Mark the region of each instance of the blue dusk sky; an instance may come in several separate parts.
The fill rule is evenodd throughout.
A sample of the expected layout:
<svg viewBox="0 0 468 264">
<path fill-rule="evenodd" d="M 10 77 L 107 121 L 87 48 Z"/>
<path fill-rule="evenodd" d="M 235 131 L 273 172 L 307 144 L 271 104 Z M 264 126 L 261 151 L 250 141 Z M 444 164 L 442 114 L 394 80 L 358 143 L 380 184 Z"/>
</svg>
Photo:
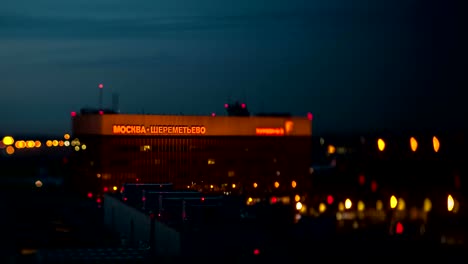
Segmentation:
<svg viewBox="0 0 468 264">
<path fill-rule="evenodd" d="M 21 133 L 60 134 L 71 130 L 70 113 L 81 108 L 98 106 L 98 83 L 104 83 L 104 106 L 111 107 L 113 93 L 119 94 L 120 110 L 125 113 L 208 115 L 212 112 L 225 116 L 224 103 L 238 100 L 246 103 L 251 113 L 266 112 L 289 112 L 294 115 L 304 116 L 309 112 L 314 113 L 314 131 L 318 133 L 370 132 L 385 130 L 435 130 L 460 128 L 467 124 L 464 93 L 467 88 L 467 49 L 464 1 L 400 0 L 177 0 L 81 0 L 75 1 L 53 0 L 6 0 L 0 6 L 0 133 Z"/>
</svg>

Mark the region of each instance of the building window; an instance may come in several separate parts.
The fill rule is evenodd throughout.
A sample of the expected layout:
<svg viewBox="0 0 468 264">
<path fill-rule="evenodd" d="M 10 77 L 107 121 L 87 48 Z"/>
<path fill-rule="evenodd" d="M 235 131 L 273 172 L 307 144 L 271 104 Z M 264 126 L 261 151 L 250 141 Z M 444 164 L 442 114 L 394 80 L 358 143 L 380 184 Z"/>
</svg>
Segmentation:
<svg viewBox="0 0 468 264">
<path fill-rule="evenodd" d="M 143 145 L 145 146 L 140 146 L 140 151 L 144 152 L 149 151 L 151 151 L 151 146 L 149 145 Z"/>
</svg>

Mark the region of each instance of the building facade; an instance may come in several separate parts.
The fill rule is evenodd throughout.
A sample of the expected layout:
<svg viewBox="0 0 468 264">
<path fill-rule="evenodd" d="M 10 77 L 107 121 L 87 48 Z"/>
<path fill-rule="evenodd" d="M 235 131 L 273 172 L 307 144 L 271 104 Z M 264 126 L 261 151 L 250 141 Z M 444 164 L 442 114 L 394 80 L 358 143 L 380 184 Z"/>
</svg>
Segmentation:
<svg viewBox="0 0 468 264">
<path fill-rule="evenodd" d="M 258 192 L 273 191 L 280 192 L 299 187 L 310 176 L 312 123 L 307 117 L 252 117 L 145 115 L 117 114 L 104 114 L 80 114 L 72 117 L 74 145 L 75 150 L 71 157 L 71 165 L 73 169 L 72 183 L 75 189 L 84 192 L 98 192 L 117 189 L 124 183 L 172 183 L 178 188 L 189 188 L 206 191 L 239 192 Z"/>
</svg>

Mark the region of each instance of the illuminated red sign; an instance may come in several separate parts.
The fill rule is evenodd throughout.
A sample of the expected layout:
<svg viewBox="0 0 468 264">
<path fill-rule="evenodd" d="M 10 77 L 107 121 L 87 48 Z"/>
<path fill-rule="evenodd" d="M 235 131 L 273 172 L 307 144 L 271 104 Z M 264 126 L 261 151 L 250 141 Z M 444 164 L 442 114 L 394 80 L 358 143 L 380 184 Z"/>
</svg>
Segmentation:
<svg viewBox="0 0 468 264">
<path fill-rule="evenodd" d="M 256 135 L 260 135 L 275 136 L 281 136 L 285 134 L 285 132 L 284 128 L 256 128 Z"/>
<path fill-rule="evenodd" d="M 112 130 L 113 134 L 153 134 L 151 135 L 158 134 L 205 134 L 207 129 L 203 126 L 188 126 L 166 125 L 152 125 L 148 126 L 140 125 L 114 125 Z"/>
</svg>

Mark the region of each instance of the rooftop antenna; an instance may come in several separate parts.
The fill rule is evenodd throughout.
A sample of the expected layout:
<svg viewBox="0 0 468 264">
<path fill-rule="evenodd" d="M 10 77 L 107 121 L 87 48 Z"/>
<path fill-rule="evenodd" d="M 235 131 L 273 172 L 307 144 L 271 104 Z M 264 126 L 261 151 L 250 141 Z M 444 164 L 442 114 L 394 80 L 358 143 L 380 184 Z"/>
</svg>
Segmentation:
<svg viewBox="0 0 468 264">
<path fill-rule="evenodd" d="M 99 110 L 103 110 L 103 88 L 104 86 L 101 82 L 98 86 L 99 90 Z"/>
</svg>

